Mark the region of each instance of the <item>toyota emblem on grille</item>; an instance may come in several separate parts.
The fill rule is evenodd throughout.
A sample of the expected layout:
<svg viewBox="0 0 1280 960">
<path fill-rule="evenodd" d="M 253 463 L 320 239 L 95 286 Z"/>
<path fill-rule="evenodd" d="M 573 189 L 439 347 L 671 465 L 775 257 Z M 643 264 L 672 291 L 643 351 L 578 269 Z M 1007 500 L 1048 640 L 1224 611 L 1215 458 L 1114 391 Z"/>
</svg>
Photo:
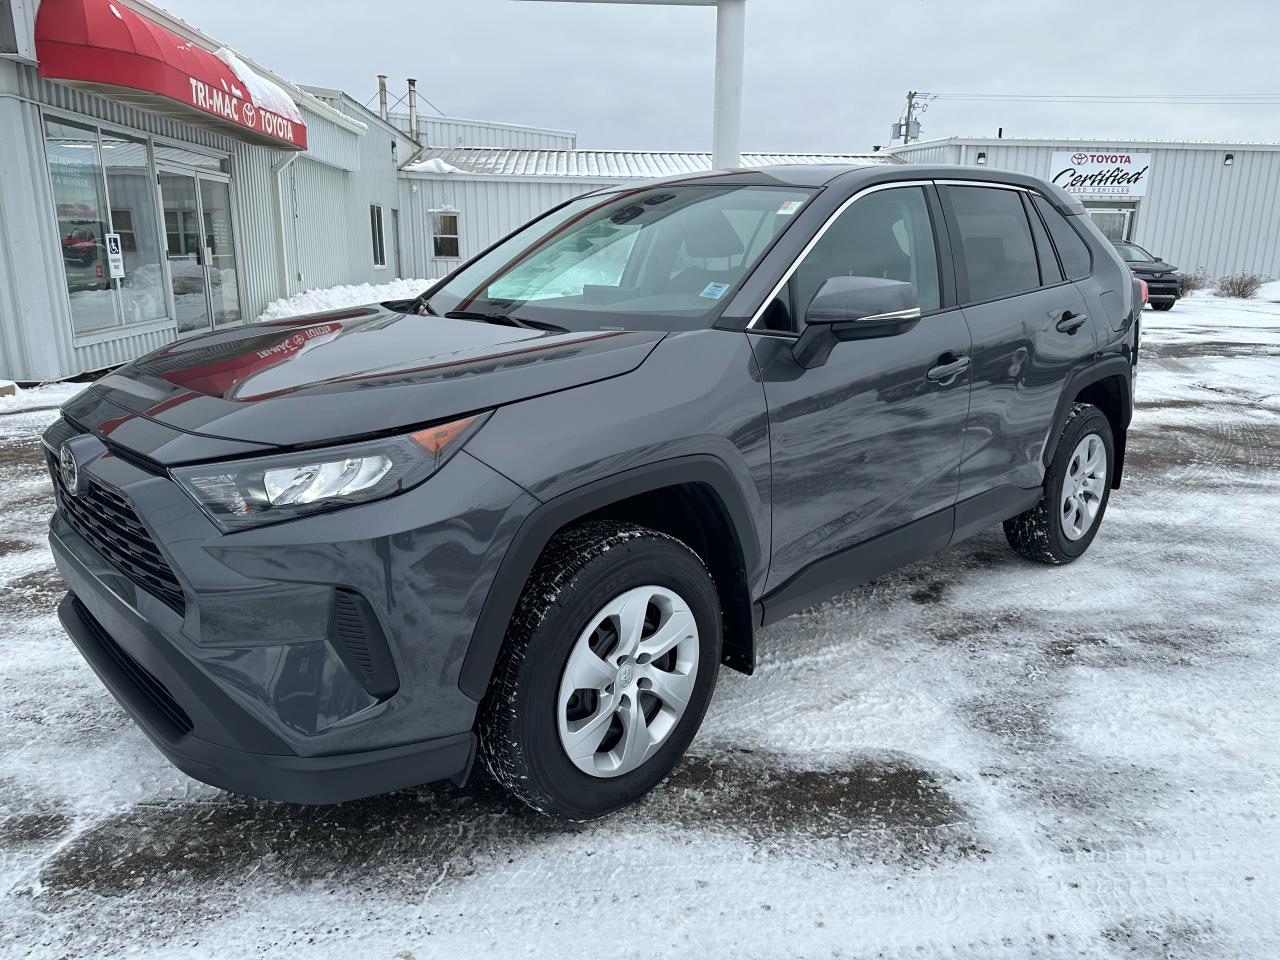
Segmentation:
<svg viewBox="0 0 1280 960">
<path fill-rule="evenodd" d="M 63 486 L 70 495 L 77 496 L 82 492 L 80 468 L 69 441 L 62 444 L 59 454 L 59 473 Z"/>
</svg>

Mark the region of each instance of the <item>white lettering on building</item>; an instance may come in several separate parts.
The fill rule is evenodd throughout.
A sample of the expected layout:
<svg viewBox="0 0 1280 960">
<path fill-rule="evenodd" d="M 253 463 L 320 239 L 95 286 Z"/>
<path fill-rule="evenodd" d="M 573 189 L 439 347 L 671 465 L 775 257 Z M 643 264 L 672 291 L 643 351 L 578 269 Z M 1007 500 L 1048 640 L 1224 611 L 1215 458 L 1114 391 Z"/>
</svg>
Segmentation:
<svg viewBox="0 0 1280 960">
<path fill-rule="evenodd" d="M 235 124 L 254 129 L 271 137 L 291 143 L 298 142 L 292 121 L 272 113 L 219 88 L 211 86 L 196 78 L 190 77 L 191 104 L 201 110 L 221 117 Z"/>
</svg>

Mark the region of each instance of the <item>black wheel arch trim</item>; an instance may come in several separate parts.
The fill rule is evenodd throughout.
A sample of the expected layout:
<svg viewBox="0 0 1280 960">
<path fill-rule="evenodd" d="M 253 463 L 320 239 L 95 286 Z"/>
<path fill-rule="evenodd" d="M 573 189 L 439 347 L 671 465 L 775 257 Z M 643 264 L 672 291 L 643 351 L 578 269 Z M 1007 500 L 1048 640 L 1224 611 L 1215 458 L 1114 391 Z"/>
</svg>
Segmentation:
<svg viewBox="0 0 1280 960">
<path fill-rule="evenodd" d="M 1056 440 L 1061 433 L 1076 397 L 1090 385 L 1117 376 L 1125 383 L 1125 389 L 1119 392 L 1122 406 L 1120 429 L 1113 438 L 1115 447 L 1115 461 L 1112 479 L 1112 488 L 1119 488 L 1123 467 L 1125 444 L 1125 433 L 1132 417 L 1133 409 L 1132 385 L 1133 381 L 1133 366 L 1128 358 L 1121 356 L 1112 356 L 1092 364 L 1076 372 L 1070 377 L 1059 399 L 1050 431 L 1042 453 L 1042 462 L 1047 469 L 1056 451 Z"/>
<path fill-rule="evenodd" d="M 478 702 L 486 694 L 511 618 L 525 585 L 547 543 L 564 526 L 619 501 L 667 487 L 689 484 L 703 484 L 713 491 L 725 509 L 741 550 L 745 571 L 756 569 L 763 552 L 749 506 L 733 479 L 730 467 L 717 457 L 709 455 L 692 455 L 649 463 L 581 486 L 542 503 L 527 516 L 517 531 L 500 564 L 475 627 L 457 682 L 463 693 Z M 726 664 L 749 673 L 753 664 L 753 637 L 737 638 L 735 645 L 725 636 Z M 729 646 L 737 646 L 736 654 L 730 654 Z M 752 621 L 748 614 L 748 630 Z"/>
</svg>

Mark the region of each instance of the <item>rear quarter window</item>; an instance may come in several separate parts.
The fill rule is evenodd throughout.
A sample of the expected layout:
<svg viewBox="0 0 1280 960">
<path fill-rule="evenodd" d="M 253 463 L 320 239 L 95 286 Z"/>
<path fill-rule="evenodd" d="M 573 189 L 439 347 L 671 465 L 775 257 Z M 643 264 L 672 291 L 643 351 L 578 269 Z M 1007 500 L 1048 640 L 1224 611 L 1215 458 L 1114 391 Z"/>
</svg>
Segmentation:
<svg viewBox="0 0 1280 960">
<path fill-rule="evenodd" d="M 1090 275 L 1092 266 L 1090 253 L 1087 245 L 1067 219 L 1054 206 L 1041 196 L 1034 194 L 1033 201 L 1053 239 L 1064 271 L 1069 279 L 1074 280 L 1082 279 Z"/>
</svg>

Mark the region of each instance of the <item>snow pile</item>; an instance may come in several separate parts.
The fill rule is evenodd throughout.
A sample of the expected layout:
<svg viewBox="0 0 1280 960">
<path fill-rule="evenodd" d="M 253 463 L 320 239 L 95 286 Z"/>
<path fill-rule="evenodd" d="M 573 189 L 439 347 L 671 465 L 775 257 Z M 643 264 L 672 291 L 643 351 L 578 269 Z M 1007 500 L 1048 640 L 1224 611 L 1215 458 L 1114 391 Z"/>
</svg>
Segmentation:
<svg viewBox="0 0 1280 960">
<path fill-rule="evenodd" d="M 438 157 L 410 165 L 406 169 L 413 172 L 432 174 L 443 174 L 466 173 L 469 172 L 450 164 Z"/>
<path fill-rule="evenodd" d="M 248 97 L 255 106 L 297 123 L 303 123 L 304 119 L 292 97 L 278 84 L 258 73 L 241 60 L 233 51 L 223 47 L 216 51 L 215 55 L 227 65 L 245 87 Z"/>
<path fill-rule="evenodd" d="M 437 281 L 428 279 L 398 279 L 389 283 L 376 285 L 372 284 L 346 285 L 310 290 L 271 302 L 257 319 L 260 322 L 310 314 L 392 300 L 408 299 L 417 296 Z"/>
<path fill-rule="evenodd" d="M 87 384 L 79 383 L 54 383 L 31 388 L 16 388 L 15 394 L 0 396 L 0 414 L 15 413 L 25 411 L 56 408 L 85 388 Z M 1 385 L 9 381 L 0 381 Z"/>
</svg>

